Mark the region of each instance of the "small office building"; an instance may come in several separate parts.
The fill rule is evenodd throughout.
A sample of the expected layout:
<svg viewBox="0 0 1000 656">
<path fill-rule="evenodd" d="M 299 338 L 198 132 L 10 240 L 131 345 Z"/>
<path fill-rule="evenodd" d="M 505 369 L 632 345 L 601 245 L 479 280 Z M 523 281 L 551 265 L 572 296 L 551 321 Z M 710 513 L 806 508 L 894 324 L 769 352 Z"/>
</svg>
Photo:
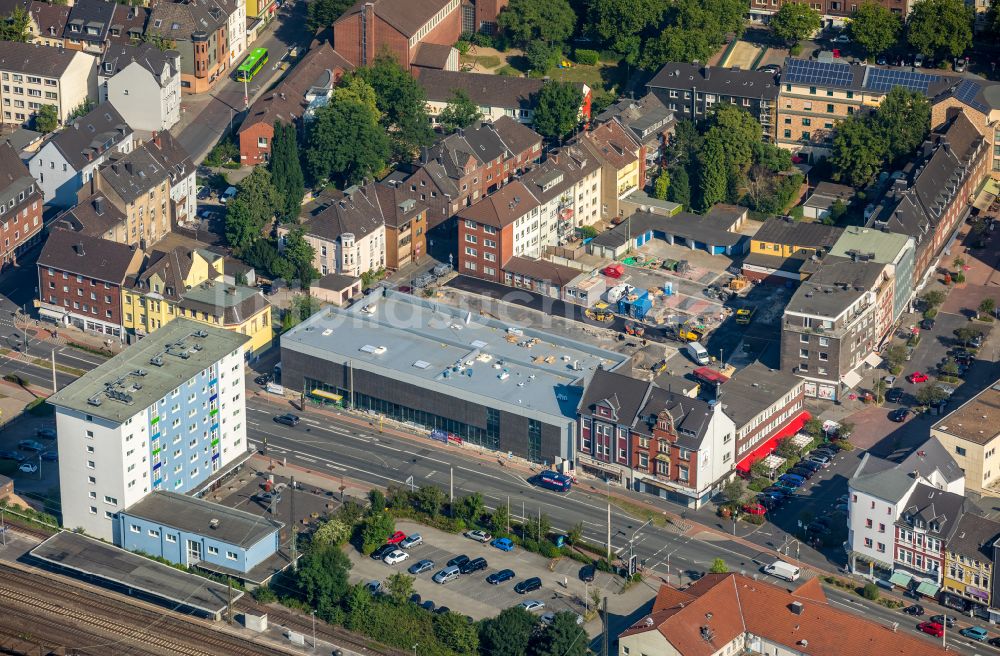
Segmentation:
<svg viewBox="0 0 1000 656">
<path fill-rule="evenodd" d="M 344 403 L 369 412 L 492 449 L 547 464 L 574 459 L 576 411 L 585 384 L 598 368 L 614 369 L 628 359 L 623 355 L 531 328 L 521 327 L 471 314 L 466 310 L 387 290 L 384 296 L 374 296 L 345 310 L 329 306 L 281 336 L 282 381 L 286 389 L 301 391 L 306 399 L 316 402 Z"/>
</svg>

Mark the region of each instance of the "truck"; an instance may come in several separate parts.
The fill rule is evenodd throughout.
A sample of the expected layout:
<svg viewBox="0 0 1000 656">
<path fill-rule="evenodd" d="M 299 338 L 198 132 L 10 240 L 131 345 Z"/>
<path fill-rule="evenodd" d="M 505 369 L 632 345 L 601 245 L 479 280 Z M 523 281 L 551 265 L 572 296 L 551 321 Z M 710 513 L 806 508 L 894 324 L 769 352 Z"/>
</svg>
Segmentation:
<svg viewBox="0 0 1000 656">
<path fill-rule="evenodd" d="M 687 342 L 686 347 L 688 354 L 695 363 L 702 365 L 706 365 L 710 362 L 707 350 L 697 341 Z"/>
<path fill-rule="evenodd" d="M 749 325 L 755 312 L 755 308 L 742 308 L 737 311 L 735 320 L 738 325 Z"/>
</svg>

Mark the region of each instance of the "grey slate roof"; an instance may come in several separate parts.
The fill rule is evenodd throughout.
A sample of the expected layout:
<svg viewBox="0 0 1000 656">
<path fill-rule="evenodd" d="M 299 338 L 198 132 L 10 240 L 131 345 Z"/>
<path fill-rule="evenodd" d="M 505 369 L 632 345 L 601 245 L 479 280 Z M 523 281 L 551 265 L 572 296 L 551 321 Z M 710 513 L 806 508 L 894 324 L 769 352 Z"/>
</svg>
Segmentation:
<svg viewBox="0 0 1000 656">
<path fill-rule="evenodd" d="M 125 513 L 180 530 L 219 540 L 224 543 L 245 548 L 251 547 L 283 527 L 282 523 L 244 511 L 190 496 L 166 491 L 154 491 L 126 509 Z M 214 519 L 218 523 L 212 526 Z"/>
<path fill-rule="evenodd" d="M 660 412 L 667 411 L 673 420 L 677 436 L 676 445 L 694 450 L 699 448 L 712 419 L 713 410 L 710 404 L 700 399 L 687 397 L 661 388 L 655 385 L 650 388 L 648 397 L 633 425 L 634 431 L 651 436 L 653 427 Z"/>
<path fill-rule="evenodd" d="M 964 511 L 965 500 L 964 496 L 941 490 L 923 483 L 919 483 L 903 507 L 900 519 L 895 523 L 902 526 L 915 526 L 914 522 L 918 521 L 923 523 L 929 534 L 934 534 L 947 542 L 955 532 L 958 526 L 958 522 Z"/>
<path fill-rule="evenodd" d="M 56 229 L 51 231 L 38 258 L 38 265 L 116 284 L 122 284 L 125 279 L 136 249 L 131 246 L 63 229 Z"/>
<path fill-rule="evenodd" d="M 62 36 L 67 39 L 74 39 L 95 44 L 102 44 L 107 38 L 117 7 L 124 11 L 124 7 L 111 0 L 77 0 L 72 7 Z"/>
<path fill-rule="evenodd" d="M 919 472 L 922 477 L 929 479 L 936 472 L 949 483 L 963 479 L 965 475 L 954 459 L 937 438 L 931 437 L 918 448 L 909 454 L 900 464 L 904 471 L 913 472 Z"/>
<path fill-rule="evenodd" d="M 667 62 L 647 84 L 647 89 L 683 89 L 690 90 L 696 87 L 698 91 L 721 95 L 776 100 L 779 92 L 779 87 L 773 74 L 756 71 L 744 70 L 680 62 Z"/>
<path fill-rule="evenodd" d="M 766 220 L 752 239 L 758 241 L 819 249 L 823 248 L 828 249 L 832 247 L 843 232 L 843 228 L 810 222 L 801 222 L 779 217 L 773 217 Z"/>
<path fill-rule="evenodd" d="M 668 109 L 658 97 L 650 92 L 643 97 L 639 99 L 624 99 L 608 107 L 596 117 L 596 121 L 603 122 L 611 120 L 616 120 L 629 130 L 640 143 L 647 143 L 672 128 L 675 116 L 674 112 Z"/>
<path fill-rule="evenodd" d="M 56 133 L 50 140 L 75 170 L 79 171 L 88 163 L 106 151 L 112 146 L 125 140 L 133 131 L 111 103 L 102 103 L 87 114 L 74 120 L 65 128 Z"/>
<path fill-rule="evenodd" d="M 331 241 L 339 239 L 343 233 L 352 233 L 358 241 L 385 224 L 373 185 L 369 185 L 362 188 L 352 187 L 333 197 L 331 201 L 316 208 L 311 215 L 302 221 L 302 226 L 306 234 Z"/>
<path fill-rule="evenodd" d="M 562 195 L 568 189 L 598 169 L 600 165 L 597 158 L 577 145 L 568 145 L 549 153 L 545 162 L 537 165 L 523 175 L 521 179 L 535 197 L 544 203 Z"/>
<path fill-rule="evenodd" d="M 950 551 L 982 562 L 991 563 L 993 559 L 993 545 L 1000 535 L 1000 522 L 970 513 L 965 513 L 960 518 L 947 547 Z"/>
<path fill-rule="evenodd" d="M 0 41 L 0 69 L 51 78 L 57 78 L 63 75 L 78 51 L 68 50 L 27 43 Z"/>
<path fill-rule="evenodd" d="M 14 148 L 8 143 L 0 143 L 0 205 L 14 203 L 15 207 L 20 201 L 18 196 L 24 192 L 26 200 L 32 195 L 38 193 L 36 182 Z"/>
<path fill-rule="evenodd" d="M 179 66 L 179 52 L 173 50 L 164 52 L 149 43 L 141 43 L 137 45 L 109 45 L 100 62 L 99 75 L 106 77 L 112 77 L 134 62 L 151 72 L 158 81 L 165 67 L 169 67 L 168 78 L 177 72 L 175 66 Z"/>
<path fill-rule="evenodd" d="M 155 137 L 143 145 L 151 156 L 166 170 L 170 177 L 172 184 L 176 184 L 194 172 L 195 168 L 190 155 L 177 139 L 176 140 L 168 130 L 157 133 Z"/>
<path fill-rule="evenodd" d="M 534 106 L 535 96 L 544 83 L 541 79 L 525 78 L 422 68 L 417 70 L 417 79 L 430 101 L 446 103 L 451 99 L 455 89 L 464 91 L 474 103 L 480 106 L 509 108 L 530 109 Z"/>
<path fill-rule="evenodd" d="M 197 32 L 211 33 L 228 24 L 228 14 L 213 0 L 188 0 L 181 2 L 162 1 L 153 6 L 147 27 L 147 31 L 158 33 L 171 40 L 190 40 L 192 35 Z"/>
<path fill-rule="evenodd" d="M 897 503 L 903 500 L 916 481 L 912 474 L 906 471 L 895 463 L 866 453 L 849 482 L 850 489 L 858 491 L 892 503 Z"/>
<path fill-rule="evenodd" d="M 99 176 L 127 203 L 131 203 L 170 177 L 170 173 L 159 158 L 152 154 L 151 142 L 147 142 L 131 152 L 103 164 L 99 169 Z"/>
<path fill-rule="evenodd" d="M 622 374 L 602 369 L 597 369 L 586 387 L 579 406 L 581 414 L 591 414 L 596 404 L 606 401 L 616 415 L 618 423 L 630 425 L 638 415 L 646 400 L 651 387 L 651 383 Z"/>
</svg>

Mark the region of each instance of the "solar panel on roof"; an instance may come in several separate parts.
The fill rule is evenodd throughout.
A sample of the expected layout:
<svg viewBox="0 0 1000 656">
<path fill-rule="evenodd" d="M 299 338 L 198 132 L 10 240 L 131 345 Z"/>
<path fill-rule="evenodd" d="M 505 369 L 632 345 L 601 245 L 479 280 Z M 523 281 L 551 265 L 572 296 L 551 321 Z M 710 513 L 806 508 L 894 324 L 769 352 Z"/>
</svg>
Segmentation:
<svg viewBox="0 0 1000 656">
<path fill-rule="evenodd" d="M 984 113 L 988 112 L 988 108 L 982 103 L 976 100 L 977 97 L 981 90 L 981 86 L 976 82 L 972 80 L 965 79 L 955 88 L 954 95 L 956 99 Z"/>
<path fill-rule="evenodd" d="M 930 85 L 940 80 L 939 76 L 926 74 L 914 71 L 885 69 L 869 68 L 865 87 L 875 91 L 888 91 L 897 86 L 903 87 L 910 90 L 926 94 Z"/>
<path fill-rule="evenodd" d="M 825 62 L 806 60 L 791 60 L 783 77 L 784 82 L 799 84 L 812 84 L 820 86 L 831 86 L 840 87 L 851 86 L 855 77 L 851 66 L 845 63 Z"/>
</svg>

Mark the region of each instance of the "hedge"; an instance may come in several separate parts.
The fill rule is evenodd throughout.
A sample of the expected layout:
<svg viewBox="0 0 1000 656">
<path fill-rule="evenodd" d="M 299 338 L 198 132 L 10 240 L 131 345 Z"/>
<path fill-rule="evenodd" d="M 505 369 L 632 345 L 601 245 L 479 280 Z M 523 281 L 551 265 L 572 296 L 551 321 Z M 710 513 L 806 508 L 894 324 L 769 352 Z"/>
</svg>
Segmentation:
<svg viewBox="0 0 1000 656">
<path fill-rule="evenodd" d="M 599 54 L 596 50 L 582 49 L 576 49 L 574 57 L 577 63 L 585 65 L 596 65 L 599 61 Z"/>
</svg>

